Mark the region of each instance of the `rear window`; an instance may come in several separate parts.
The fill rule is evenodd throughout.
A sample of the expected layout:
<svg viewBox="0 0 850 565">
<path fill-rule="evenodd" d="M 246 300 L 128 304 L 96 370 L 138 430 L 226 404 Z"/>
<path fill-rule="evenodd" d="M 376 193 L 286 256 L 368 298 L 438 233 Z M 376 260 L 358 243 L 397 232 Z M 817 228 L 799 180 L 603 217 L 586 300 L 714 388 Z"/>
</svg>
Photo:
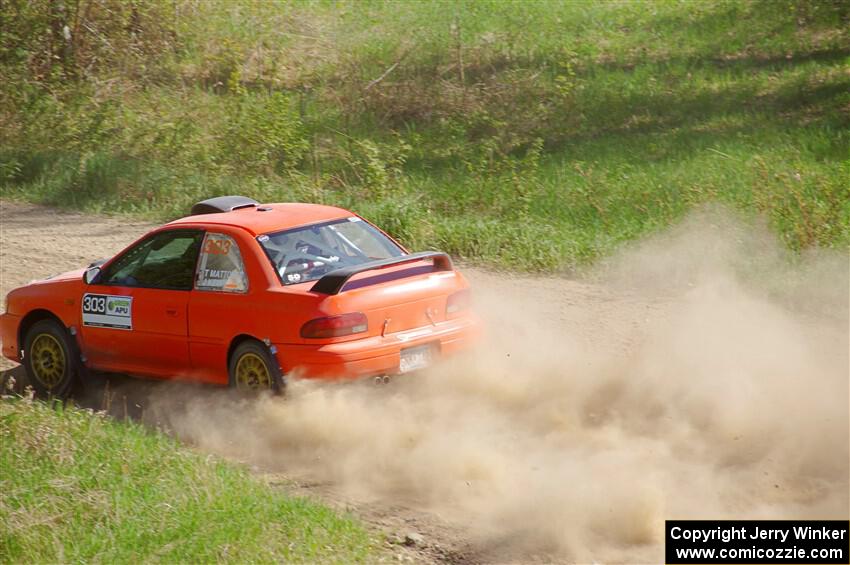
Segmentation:
<svg viewBox="0 0 850 565">
<path fill-rule="evenodd" d="M 261 244 L 284 285 L 294 284 L 316 280 L 329 272 L 339 268 L 400 256 L 405 254 L 401 248 L 381 232 L 357 216 L 344 219 L 332 221 L 259 236 L 257 241 Z"/>
</svg>

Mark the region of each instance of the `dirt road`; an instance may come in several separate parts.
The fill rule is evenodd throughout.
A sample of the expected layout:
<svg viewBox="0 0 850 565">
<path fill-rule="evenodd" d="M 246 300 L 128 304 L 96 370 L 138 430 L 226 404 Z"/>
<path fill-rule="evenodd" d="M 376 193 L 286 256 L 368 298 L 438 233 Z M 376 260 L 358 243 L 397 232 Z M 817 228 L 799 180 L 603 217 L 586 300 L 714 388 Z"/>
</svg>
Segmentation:
<svg viewBox="0 0 850 565">
<path fill-rule="evenodd" d="M 805 257 L 791 268 L 770 236 L 714 212 L 692 219 L 671 232 L 623 252 L 578 281 L 468 270 L 475 287 L 477 309 L 488 321 L 489 339 L 478 353 L 386 387 L 294 383 L 289 399 L 242 403 L 207 389 L 127 382 L 130 410 L 202 449 L 247 462 L 272 483 L 350 510 L 397 538 L 414 531 L 424 538 L 393 549 L 400 559 L 460 562 L 491 561 L 660 562 L 664 518 L 841 518 L 848 514 L 848 257 L 826 253 Z M 0 292 L 114 254 L 151 226 L 3 201 L 0 205 Z"/>
</svg>

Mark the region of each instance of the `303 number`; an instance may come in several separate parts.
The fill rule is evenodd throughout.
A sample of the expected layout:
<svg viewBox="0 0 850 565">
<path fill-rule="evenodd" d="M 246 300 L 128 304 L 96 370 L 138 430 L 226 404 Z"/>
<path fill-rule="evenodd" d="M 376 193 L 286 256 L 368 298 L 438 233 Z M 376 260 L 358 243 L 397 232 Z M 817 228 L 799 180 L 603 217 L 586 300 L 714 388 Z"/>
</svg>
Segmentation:
<svg viewBox="0 0 850 565">
<path fill-rule="evenodd" d="M 204 252 L 208 254 L 221 255 L 228 255 L 232 245 L 232 241 L 227 239 L 218 239 L 208 238 L 204 247 Z"/>
<path fill-rule="evenodd" d="M 86 313 L 105 314 L 107 306 L 106 307 L 107 300 L 105 296 L 85 295 L 83 302 L 83 311 Z"/>
</svg>

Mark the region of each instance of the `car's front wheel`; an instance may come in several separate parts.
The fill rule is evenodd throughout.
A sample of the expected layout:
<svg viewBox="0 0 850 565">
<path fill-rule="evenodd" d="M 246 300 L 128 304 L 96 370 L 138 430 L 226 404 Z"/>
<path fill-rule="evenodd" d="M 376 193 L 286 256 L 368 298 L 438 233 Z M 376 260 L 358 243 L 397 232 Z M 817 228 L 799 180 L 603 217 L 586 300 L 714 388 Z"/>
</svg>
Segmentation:
<svg viewBox="0 0 850 565">
<path fill-rule="evenodd" d="M 54 320 L 42 320 L 32 325 L 26 333 L 24 343 L 24 365 L 31 385 L 39 395 L 66 398 L 72 391 L 77 379 L 76 364 L 73 354 L 74 349 L 64 328 Z"/>
<path fill-rule="evenodd" d="M 229 361 L 229 368 L 230 386 L 239 391 L 250 392 L 269 391 L 276 394 L 283 392 L 283 380 L 276 362 L 268 348 L 259 342 L 251 340 L 240 343 L 233 352 Z"/>
</svg>

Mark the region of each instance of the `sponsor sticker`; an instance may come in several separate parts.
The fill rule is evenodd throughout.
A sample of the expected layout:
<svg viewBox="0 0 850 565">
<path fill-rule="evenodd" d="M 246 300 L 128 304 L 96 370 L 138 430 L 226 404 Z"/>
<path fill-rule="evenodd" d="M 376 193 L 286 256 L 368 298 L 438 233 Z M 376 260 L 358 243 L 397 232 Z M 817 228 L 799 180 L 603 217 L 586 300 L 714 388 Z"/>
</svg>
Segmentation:
<svg viewBox="0 0 850 565">
<path fill-rule="evenodd" d="M 122 296 L 95 294 L 88 293 L 83 296 L 82 305 L 83 326 L 87 326 L 120 329 L 132 330 L 132 296 Z"/>
</svg>

